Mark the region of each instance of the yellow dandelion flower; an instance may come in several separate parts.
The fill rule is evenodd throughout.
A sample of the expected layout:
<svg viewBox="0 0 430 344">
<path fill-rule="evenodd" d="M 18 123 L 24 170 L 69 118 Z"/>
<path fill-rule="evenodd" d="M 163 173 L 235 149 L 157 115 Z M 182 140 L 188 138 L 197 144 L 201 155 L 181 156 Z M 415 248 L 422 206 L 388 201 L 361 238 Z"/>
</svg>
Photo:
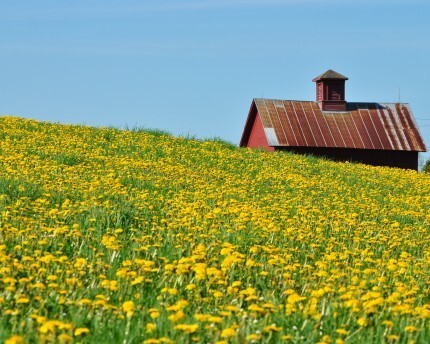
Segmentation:
<svg viewBox="0 0 430 344">
<path fill-rule="evenodd" d="M 273 325 L 266 326 L 263 331 L 266 332 L 278 332 L 282 330 L 282 327 L 277 327 L 276 324 L 271 324 Z"/>
<path fill-rule="evenodd" d="M 412 325 L 410 326 L 406 326 L 404 329 L 405 332 L 409 332 L 410 333 L 419 331 L 417 330 L 419 329 L 415 326 L 412 326 Z"/>
<path fill-rule="evenodd" d="M 78 336 L 89 333 L 91 331 L 87 328 L 76 328 L 73 335 Z"/>
<path fill-rule="evenodd" d="M 349 332 L 344 329 L 336 329 L 335 332 L 342 335 L 347 335 L 348 333 Z"/>
<path fill-rule="evenodd" d="M 68 343 L 72 341 L 72 337 L 69 335 L 65 333 L 61 333 L 63 334 L 58 335 L 58 337 L 57 337 L 60 343 Z"/>
<path fill-rule="evenodd" d="M 255 334 L 251 334 L 246 337 L 247 340 L 250 341 L 256 341 L 260 339 L 261 338 L 261 334 L 257 334 L 253 333 Z"/>
<path fill-rule="evenodd" d="M 398 341 L 400 337 L 400 336 L 392 334 L 393 335 L 388 335 L 387 338 L 388 340 L 393 341 Z"/>
<path fill-rule="evenodd" d="M 123 303 L 122 308 L 123 312 L 126 313 L 127 316 L 130 317 L 134 315 L 135 305 L 133 301 L 127 301 Z"/>
<path fill-rule="evenodd" d="M 256 304 L 253 304 L 248 307 L 248 310 L 261 313 L 265 313 L 265 309 L 261 307 Z"/>
<path fill-rule="evenodd" d="M 149 324 L 146 324 L 145 328 L 147 333 L 151 333 L 155 330 L 156 326 L 156 325 L 152 323 L 147 323 Z"/>
<path fill-rule="evenodd" d="M 394 322 L 393 322 L 389 320 L 385 320 L 381 322 L 383 323 L 382 324 L 385 326 L 390 328 L 394 326 Z"/>
<path fill-rule="evenodd" d="M 357 324 L 362 327 L 366 326 L 367 322 L 366 318 L 362 317 L 361 317 L 357 320 Z"/>
<path fill-rule="evenodd" d="M 194 333 L 198 330 L 199 326 L 198 324 L 181 324 L 177 325 L 173 328 L 179 330 L 185 333 Z"/>
<path fill-rule="evenodd" d="M 196 289 L 196 285 L 193 283 L 191 283 L 187 285 L 185 289 L 191 291 L 191 290 L 195 290 Z"/>
<path fill-rule="evenodd" d="M 172 314 L 168 317 L 170 321 L 176 322 L 181 320 L 186 317 L 185 316 L 185 315 L 182 310 L 175 312 L 177 313 Z"/>
<path fill-rule="evenodd" d="M 7 339 L 6 338 L 5 344 L 25 344 L 25 338 L 19 335 L 14 335 Z"/>
<path fill-rule="evenodd" d="M 236 335 L 236 330 L 232 328 L 228 328 L 224 329 L 221 333 L 221 338 L 227 338 L 232 337 Z"/>
<path fill-rule="evenodd" d="M 23 297 L 19 297 L 16 302 L 18 304 L 25 304 L 30 302 L 31 301 L 27 298 Z"/>
</svg>

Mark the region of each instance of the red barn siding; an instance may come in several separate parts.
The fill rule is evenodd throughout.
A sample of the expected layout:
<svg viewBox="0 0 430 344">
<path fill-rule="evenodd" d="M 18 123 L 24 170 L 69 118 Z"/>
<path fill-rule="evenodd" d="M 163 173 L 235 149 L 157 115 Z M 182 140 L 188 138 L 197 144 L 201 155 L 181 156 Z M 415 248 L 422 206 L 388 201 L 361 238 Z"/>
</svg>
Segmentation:
<svg viewBox="0 0 430 344">
<path fill-rule="evenodd" d="M 257 112 L 253 126 L 251 130 L 249 138 L 247 147 L 254 148 L 262 148 L 267 150 L 268 151 L 274 151 L 274 148 L 269 146 L 268 142 L 263 126 L 261 119 L 259 114 Z"/>
</svg>

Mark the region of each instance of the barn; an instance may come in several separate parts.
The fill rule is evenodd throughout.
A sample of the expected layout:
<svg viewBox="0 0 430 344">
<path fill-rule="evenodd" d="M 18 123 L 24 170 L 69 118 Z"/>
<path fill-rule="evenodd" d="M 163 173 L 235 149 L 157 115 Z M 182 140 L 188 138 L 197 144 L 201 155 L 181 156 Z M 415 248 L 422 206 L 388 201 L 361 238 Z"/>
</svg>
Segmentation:
<svg viewBox="0 0 430 344">
<path fill-rule="evenodd" d="M 240 143 L 240 147 L 260 148 L 269 151 L 287 151 L 300 154 L 307 154 L 323 157 L 337 161 L 346 161 L 357 162 L 377 166 L 386 166 L 418 170 L 418 153 L 427 151 L 425 145 L 416 123 L 410 105 L 405 103 L 347 102 L 345 98 L 345 83 L 348 78 L 332 70 L 329 70 L 312 80 L 316 85 L 316 101 L 308 101 L 267 99 L 253 99 Z"/>
</svg>

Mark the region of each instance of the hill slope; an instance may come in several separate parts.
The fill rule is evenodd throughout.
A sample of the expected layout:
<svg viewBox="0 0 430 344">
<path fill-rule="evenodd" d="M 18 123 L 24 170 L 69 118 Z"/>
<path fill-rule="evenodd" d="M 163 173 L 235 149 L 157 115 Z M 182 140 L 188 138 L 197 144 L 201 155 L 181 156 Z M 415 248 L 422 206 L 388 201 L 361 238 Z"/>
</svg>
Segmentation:
<svg viewBox="0 0 430 344">
<path fill-rule="evenodd" d="M 0 308 L 2 316 L 0 339 L 39 341 L 111 343 L 226 342 L 316 342 L 429 341 L 430 177 L 416 172 L 338 163 L 286 154 L 260 152 L 236 148 L 219 142 L 186 140 L 159 133 L 58 125 L 3 116 L 0 120 Z"/>
</svg>

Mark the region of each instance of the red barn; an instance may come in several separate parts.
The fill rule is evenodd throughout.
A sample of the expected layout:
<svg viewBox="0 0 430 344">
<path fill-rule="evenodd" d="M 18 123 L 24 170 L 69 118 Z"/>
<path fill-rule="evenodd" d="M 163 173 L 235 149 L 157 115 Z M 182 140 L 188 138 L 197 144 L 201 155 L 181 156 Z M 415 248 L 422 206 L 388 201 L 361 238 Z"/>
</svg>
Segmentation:
<svg viewBox="0 0 430 344">
<path fill-rule="evenodd" d="M 280 150 L 303 154 L 310 154 L 316 156 L 323 156 L 336 161 L 348 161 L 364 163 L 370 165 L 395 167 L 418 170 L 418 152 L 425 152 L 426 148 L 413 116 L 410 106 L 404 103 L 370 103 L 345 102 L 345 81 L 349 79 L 331 69 L 312 80 L 316 83 L 316 101 L 305 101 L 262 99 L 253 99 L 240 143 L 240 147 L 262 148 L 269 151 Z"/>
</svg>

